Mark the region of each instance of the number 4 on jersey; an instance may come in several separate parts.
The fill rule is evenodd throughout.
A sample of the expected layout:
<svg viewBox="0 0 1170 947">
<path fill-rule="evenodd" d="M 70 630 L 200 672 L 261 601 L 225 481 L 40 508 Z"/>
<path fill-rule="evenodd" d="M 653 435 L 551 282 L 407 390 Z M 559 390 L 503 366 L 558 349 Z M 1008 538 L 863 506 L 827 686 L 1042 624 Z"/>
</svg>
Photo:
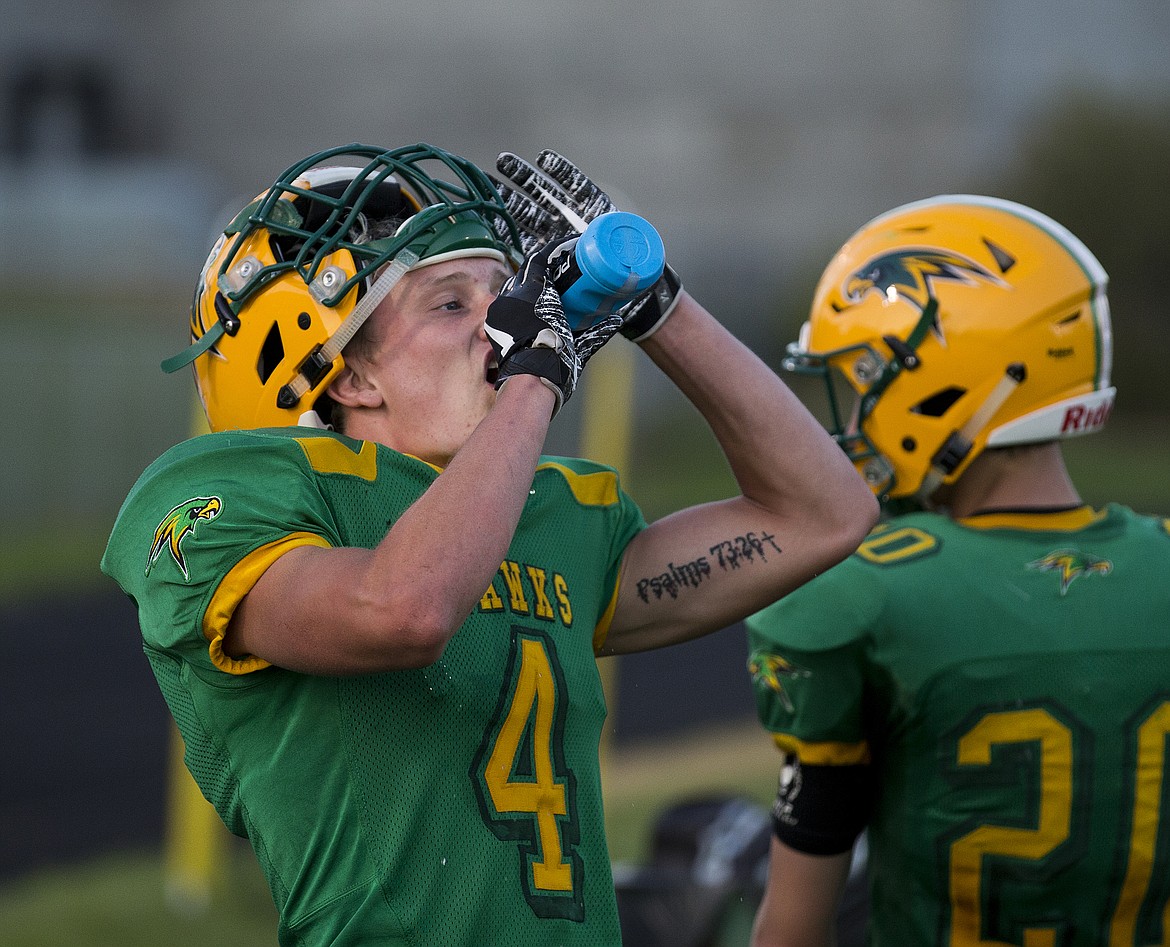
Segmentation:
<svg viewBox="0 0 1170 947">
<path fill-rule="evenodd" d="M 518 842 L 523 893 L 534 913 L 540 917 L 583 920 L 582 863 L 574 848 L 580 837 L 575 808 L 575 780 L 564 761 L 563 734 L 567 696 L 553 641 L 537 631 L 513 626 L 508 670 L 493 719 L 470 771 L 484 821 L 498 839 Z"/>
</svg>

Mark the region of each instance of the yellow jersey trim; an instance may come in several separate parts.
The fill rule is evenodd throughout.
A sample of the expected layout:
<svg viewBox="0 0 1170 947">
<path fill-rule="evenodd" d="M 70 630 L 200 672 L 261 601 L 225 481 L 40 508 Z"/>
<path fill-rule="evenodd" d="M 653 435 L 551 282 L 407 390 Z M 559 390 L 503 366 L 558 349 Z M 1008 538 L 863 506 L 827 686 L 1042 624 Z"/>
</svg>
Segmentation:
<svg viewBox="0 0 1170 947">
<path fill-rule="evenodd" d="M 202 631 L 209 644 L 208 652 L 211 662 L 220 670 L 237 676 L 268 668 L 271 663 L 252 654 L 236 659 L 223 651 L 223 642 L 231 619 L 240 602 L 251 590 L 264 572 L 280 557 L 295 548 L 308 545 L 330 548 L 330 543 L 321 536 L 306 532 L 295 532 L 258 548 L 239 561 L 220 582 L 203 616 Z"/>
<path fill-rule="evenodd" d="M 404 456 L 417 461 L 431 468 L 437 473 L 442 473 L 445 469 L 445 468 L 412 454 L 400 452 Z"/>
<path fill-rule="evenodd" d="M 781 751 L 795 756 L 805 765 L 834 765 L 839 766 L 868 764 L 871 760 L 870 748 L 867 741 L 855 743 L 823 742 L 807 742 L 786 734 L 773 734 L 773 740 Z"/>
<path fill-rule="evenodd" d="M 1075 531 L 1083 529 L 1105 518 L 1107 512 L 1095 510 L 1087 505 L 1075 509 L 1062 512 L 1030 512 L 1026 511 L 991 513 L 963 518 L 956 521 L 962 526 L 974 529 L 1016 529 L 1040 531 Z"/>
<path fill-rule="evenodd" d="M 314 470 L 323 474 L 345 474 L 352 475 L 371 482 L 375 480 L 377 475 L 377 448 L 373 442 L 363 441 L 359 452 L 355 453 L 352 449 L 342 442 L 329 437 L 295 438 Z"/>
<path fill-rule="evenodd" d="M 538 465 L 537 470 L 550 469 L 558 471 L 564 478 L 578 502 L 584 505 L 599 506 L 613 505 L 618 502 L 617 475 L 612 471 L 605 470 L 587 474 L 579 474 L 568 467 L 555 462 L 545 462 Z"/>
<path fill-rule="evenodd" d="M 619 572 L 611 597 L 605 609 L 599 618 L 594 630 L 592 641 L 593 650 L 596 655 L 603 646 L 608 634 L 616 608 L 618 596 L 624 571 L 624 559 L 623 567 Z"/>
</svg>

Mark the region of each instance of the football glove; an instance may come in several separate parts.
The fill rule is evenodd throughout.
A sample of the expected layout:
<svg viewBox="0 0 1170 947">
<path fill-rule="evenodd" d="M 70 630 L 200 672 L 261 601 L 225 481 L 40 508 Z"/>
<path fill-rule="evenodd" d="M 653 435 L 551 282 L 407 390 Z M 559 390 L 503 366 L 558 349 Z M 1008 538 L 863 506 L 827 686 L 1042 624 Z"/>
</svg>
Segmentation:
<svg viewBox="0 0 1170 947">
<path fill-rule="evenodd" d="M 517 272 L 504 285 L 496 299 L 489 306 L 485 322 L 486 333 L 495 352 L 498 371 L 495 387 L 498 391 L 507 379 L 518 374 L 535 374 L 556 396 L 553 417 L 573 394 L 584 364 L 622 327 L 622 316 L 615 314 L 577 333 L 570 331 L 560 298 L 548 278 L 549 260 L 562 246 L 571 242 L 572 237 L 548 242 L 528 255 Z"/>
<path fill-rule="evenodd" d="M 497 159 L 497 170 L 504 180 L 495 182 L 506 207 L 518 227 L 526 253 L 550 241 L 583 232 L 588 223 L 600 215 L 617 209 L 612 199 L 572 163 L 556 152 L 547 149 L 540 152 L 535 166 L 510 152 L 502 152 Z M 620 332 L 632 341 L 640 342 L 650 337 L 671 314 L 682 288 L 681 280 L 668 263 L 659 281 L 620 310 L 623 320 Z"/>
</svg>

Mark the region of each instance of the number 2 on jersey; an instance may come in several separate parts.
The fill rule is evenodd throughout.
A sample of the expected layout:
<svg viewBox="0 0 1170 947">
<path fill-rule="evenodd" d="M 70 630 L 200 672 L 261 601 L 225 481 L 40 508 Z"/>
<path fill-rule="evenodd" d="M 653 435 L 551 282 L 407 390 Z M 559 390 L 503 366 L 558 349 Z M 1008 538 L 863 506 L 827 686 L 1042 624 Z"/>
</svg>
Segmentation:
<svg viewBox="0 0 1170 947">
<path fill-rule="evenodd" d="M 950 893 L 951 907 L 950 944 L 954 947 L 971 947 L 1004 944 L 1000 939 L 986 939 L 981 883 L 984 858 L 1012 858 L 1035 863 L 1051 853 L 1075 832 L 1073 792 L 1076 744 L 1075 730 L 1044 708 L 1031 708 L 987 713 L 959 739 L 956 760 L 961 766 L 994 767 L 992 747 L 1033 742 L 1040 749 L 1037 761 L 1039 809 L 1034 829 L 983 824 L 955 840 L 950 847 Z M 1125 873 L 1115 897 L 1108 939 L 1108 947 L 1126 947 L 1151 941 L 1139 935 L 1139 920 L 1145 910 L 1161 933 L 1158 943 L 1170 944 L 1170 902 L 1160 906 L 1146 904 L 1154 878 L 1167 764 L 1166 745 L 1170 732 L 1170 701 L 1162 701 L 1140 716 L 1128 738 L 1135 745 L 1133 790 Z M 1058 939 L 1058 929 L 1039 925 L 1021 928 L 1023 947 L 1052 947 Z"/>
<path fill-rule="evenodd" d="M 565 765 L 563 747 L 565 685 L 552 640 L 537 631 L 513 627 L 508 671 L 492 723 L 473 764 L 472 775 L 484 821 L 499 839 L 518 842 L 523 893 L 536 916 L 579 920 L 584 916 L 581 886 L 582 865 L 573 848 L 578 839 L 573 775 Z"/>
</svg>

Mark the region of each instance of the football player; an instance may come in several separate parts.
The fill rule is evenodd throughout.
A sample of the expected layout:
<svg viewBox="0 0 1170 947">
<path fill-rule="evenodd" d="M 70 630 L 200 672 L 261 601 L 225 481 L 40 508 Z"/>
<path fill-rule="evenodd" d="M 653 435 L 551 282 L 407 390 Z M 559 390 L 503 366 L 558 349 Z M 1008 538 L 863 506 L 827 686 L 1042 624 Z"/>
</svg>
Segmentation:
<svg viewBox="0 0 1170 947">
<path fill-rule="evenodd" d="M 142 475 L 119 513 L 102 566 L 136 602 L 146 654 L 185 741 L 187 767 L 230 829 L 251 841 L 278 905 L 281 944 L 609 945 L 620 938 L 603 824 L 598 749 L 605 708 L 596 657 L 671 644 L 727 626 L 848 555 L 876 519 L 877 505 L 845 457 L 779 379 L 689 296 L 674 277 L 616 317 L 572 332 L 547 275 L 549 256 L 589 208 L 578 199 L 593 184 L 562 162 L 552 169 L 574 194 L 537 169 L 503 189 L 467 160 L 425 144 L 392 150 L 353 144 L 312 156 L 290 168 L 226 227 L 198 279 L 190 323 L 192 345 L 164 367 L 191 365 L 212 432 L 171 448 Z M 621 328 L 682 388 L 721 442 L 743 494 L 647 525 L 612 468 L 541 453 L 550 419 L 572 394 L 587 357 Z"/>
<path fill-rule="evenodd" d="M 783 755 L 767 886 L 754 928 L 754 947 L 831 943 L 835 900 L 849 869 L 851 848 L 865 829 L 871 890 L 870 942 L 883 945 L 1140 944 L 1161 942 L 1170 890 L 1165 747 L 1170 728 L 1170 542 L 1166 521 L 1111 504 L 1098 509 L 1084 503 L 1062 460 L 1062 440 L 1100 431 L 1114 402 L 1106 273 L 1092 253 L 1068 229 L 1029 207 L 985 196 L 942 196 L 896 208 L 860 228 L 830 262 L 817 287 L 810 316 L 785 364 L 827 381 L 835 435 L 890 514 L 846 561 L 749 619 L 750 663 L 759 714 Z"/>
</svg>

